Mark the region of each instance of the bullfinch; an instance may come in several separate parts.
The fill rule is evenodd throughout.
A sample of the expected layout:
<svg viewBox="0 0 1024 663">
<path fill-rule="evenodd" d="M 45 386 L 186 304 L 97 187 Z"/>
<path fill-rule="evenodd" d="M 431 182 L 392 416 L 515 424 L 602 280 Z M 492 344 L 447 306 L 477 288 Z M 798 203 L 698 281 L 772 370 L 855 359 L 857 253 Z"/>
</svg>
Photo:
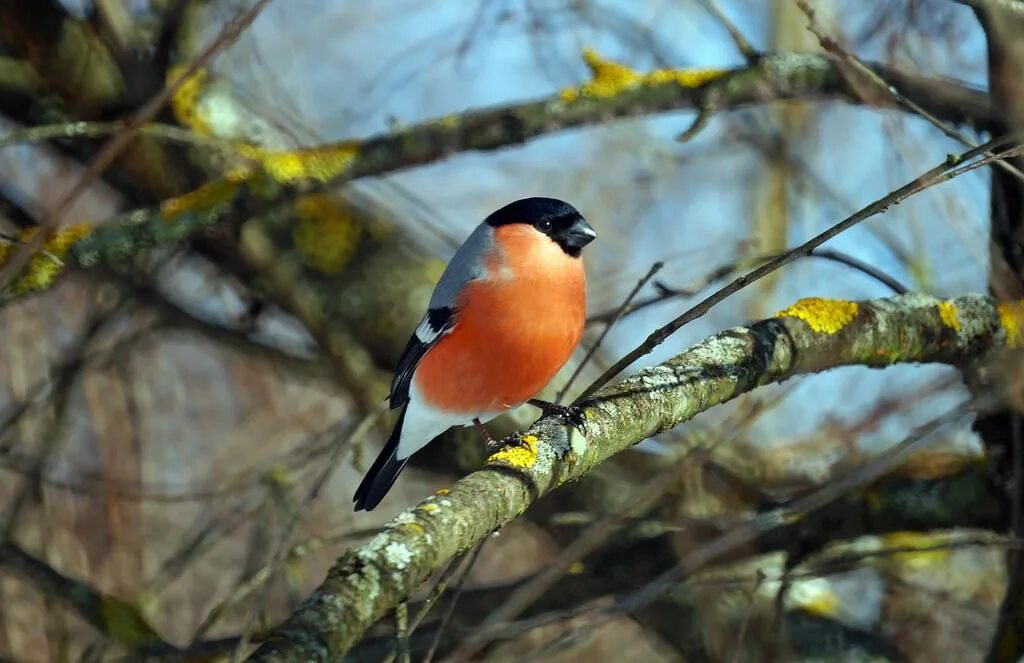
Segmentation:
<svg viewBox="0 0 1024 663">
<path fill-rule="evenodd" d="M 525 402 L 572 419 L 570 410 L 534 398 L 567 361 L 581 338 L 585 326 L 586 291 L 582 249 L 596 238 L 596 233 L 572 205 L 554 198 L 532 197 L 510 203 L 488 216 L 468 237 L 447 265 L 429 301 L 429 308 L 412 335 L 398 363 L 388 399 L 391 409 L 401 409 L 395 428 L 354 495 L 355 510 L 372 510 L 381 502 L 412 454 L 454 425 L 475 425 L 489 442 L 493 442 L 481 423 Z"/>
</svg>

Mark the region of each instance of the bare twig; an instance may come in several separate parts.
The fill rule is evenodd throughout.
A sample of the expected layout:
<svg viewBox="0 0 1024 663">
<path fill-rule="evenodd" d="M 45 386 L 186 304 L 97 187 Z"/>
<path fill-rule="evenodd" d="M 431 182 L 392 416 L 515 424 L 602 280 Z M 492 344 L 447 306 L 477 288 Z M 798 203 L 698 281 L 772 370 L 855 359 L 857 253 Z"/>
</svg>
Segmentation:
<svg viewBox="0 0 1024 663">
<path fill-rule="evenodd" d="M 760 57 L 760 53 L 745 37 L 742 33 L 718 6 L 715 0 L 698 0 L 698 2 L 715 20 L 719 22 L 729 35 L 737 49 L 747 62 L 752 64 Z"/>
<path fill-rule="evenodd" d="M 869 218 L 885 211 L 890 207 L 926 189 L 995 160 L 1010 158 L 1020 150 L 1022 137 L 1017 134 L 993 139 L 978 147 L 948 158 L 944 162 L 897 189 L 889 193 L 807 241 L 759 267 L 735 279 L 648 336 L 644 342 L 610 367 L 582 393 L 576 402 L 582 402 L 591 396 L 602 386 L 637 360 L 646 355 L 686 324 L 703 316 L 713 307 L 730 296 L 781 268 L 810 253 L 820 245 Z M 1000 148 L 1007 148 L 1002 152 L 990 157 L 978 158 Z M 956 167 L 964 162 L 968 165 Z"/>
<path fill-rule="evenodd" d="M 617 609 L 629 612 L 648 605 L 678 581 L 714 560 L 772 530 L 821 508 L 859 487 L 869 484 L 914 450 L 929 440 L 939 431 L 981 408 L 978 403 L 964 402 L 911 432 L 905 439 L 846 475 L 837 479 L 779 511 L 760 515 L 750 521 L 732 529 L 696 549 L 681 560 L 678 565 L 660 575 L 641 589 L 621 601 Z"/>
<path fill-rule="evenodd" d="M 571 388 L 577 378 L 597 351 L 612 328 L 627 310 L 632 301 L 647 282 L 651 280 L 665 264 L 659 261 L 654 263 L 650 269 L 637 283 L 614 313 L 607 321 L 606 325 L 599 336 L 587 351 L 583 358 L 560 391 L 556 395 L 555 402 L 560 403 L 565 395 Z"/>
<path fill-rule="evenodd" d="M 437 630 L 429 651 L 424 659 L 424 663 L 431 663 L 437 651 L 441 641 L 443 633 L 450 621 L 454 613 L 455 608 L 462 594 L 465 582 L 480 556 L 487 538 L 484 538 L 475 545 L 471 556 L 456 586 L 454 594 L 440 625 Z"/>
<path fill-rule="evenodd" d="M 291 547 L 291 541 L 298 523 L 309 507 L 318 496 L 328 480 L 334 473 L 346 453 L 368 433 L 379 417 L 387 411 L 386 403 L 382 402 L 379 407 L 371 411 L 346 435 L 342 435 L 340 430 L 335 438 L 331 455 L 325 463 L 324 470 L 312 485 L 304 498 L 294 511 L 275 551 L 267 578 L 272 577 L 284 562 Z M 259 610 L 265 602 L 270 586 L 268 582 L 263 587 L 259 595 L 253 603 L 245 622 L 239 642 L 233 653 L 232 661 L 238 661 L 250 642 Z"/>
<path fill-rule="evenodd" d="M 721 265 L 709 271 L 694 284 L 684 288 L 672 288 L 657 280 L 654 284 L 658 290 L 658 294 L 641 300 L 629 306 L 620 314 L 618 309 L 607 310 L 590 316 L 587 320 L 588 324 L 607 321 L 617 316 L 625 317 L 645 308 L 676 298 L 691 297 L 712 283 L 728 276 L 745 266 L 778 258 L 783 254 L 775 253 L 767 255 L 737 259 Z M 801 258 L 817 258 L 845 265 L 872 277 L 888 287 L 895 293 L 900 294 L 908 292 L 908 288 L 895 278 L 878 268 L 845 253 L 829 249 L 817 248 Z"/>
</svg>

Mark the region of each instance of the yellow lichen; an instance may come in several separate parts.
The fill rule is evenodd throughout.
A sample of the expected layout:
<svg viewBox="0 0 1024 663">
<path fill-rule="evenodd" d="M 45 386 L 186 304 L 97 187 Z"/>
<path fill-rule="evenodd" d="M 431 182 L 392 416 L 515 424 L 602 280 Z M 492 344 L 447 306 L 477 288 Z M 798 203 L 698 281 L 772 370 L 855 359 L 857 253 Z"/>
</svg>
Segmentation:
<svg viewBox="0 0 1024 663">
<path fill-rule="evenodd" d="M 516 468 L 525 469 L 532 467 L 536 463 L 537 457 L 537 449 L 538 437 L 531 435 L 525 435 L 519 434 L 520 444 L 516 445 L 510 445 L 491 455 L 487 460 L 488 463 L 497 462 L 506 464 Z"/>
<path fill-rule="evenodd" d="M 662 69 L 653 71 L 643 76 L 642 83 L 649 85 L 658 85 L 671 82 L 685 88 L 695 88 L 700 87 L 721 77 L 726 74 L 728 70 L 711 68 L 694 68 L 692 69 Z"/>
<path fill-rule="evenodd" d="M 1013 349 L 1017 349 L 1024 348 L 1024 300 L 1017 300 L 1019 301 L 1001 303 L 997 305 L 997 310 L 999 317 L 1000 323 L 1006 335 L 1006 342 L 1007 346 Z"/>
<path fill-rule="evenodd" d="M 109 596 L 102 596 L 100 603 L 100 610 L 105 628 L 110 638 L 118 642 L 132 646 L 139 646 L 158 639 L 157 635 L 150 625 L 146 622 L 140 611 L 133 605 L 123 600 Z"/>
<path fill-rule="evenodd" d="M 879 492 L 869 486 L 862 490 L 862 495 L 869 508 L 873 510 L 879 510 L 884 506 L 884 502 Z"/>
<path fill-rule="evenodd" d="M 449 494 L 450 493 L 450 489 L 446 488 L 442 488 L 437 490 L 434 494 L 438 496 L 444 496 Z"/>
<path fill-rule="evenodd" d="M 361 226 L 351 215 L 346 208 L 328 194 L 311 194 L 299 198 L 295 205 L 297 224 L 293 231 L 293 241 L 308 263 L 314 268 L 326 274 L 336 274 L 344 268 L 355 253 L 360 240 Z"/>
<path fill-rule="evenodd" d="M 801 521 L 805 517 L 806 513 L 802 511 L 787 511 L 782 513 L 782 522 L 787 525 L 791 525 Z"/>
<path fill-rule="evenodd" d="M 427 513 L 433 513 L 441 509 L 435 504 L 429 503 L 420 505 L 419 509 Z"/>
<path fill-rule="evenodd" d="M 251 178 L 253 173 L 251 169 L 241 168 L 232 171 L 222 178 L 208 183 L 188 193 L 164 201 L 161 205 L 161 214 L 164 219 L 170 221 L 184 212 L 209 209 L 217 205 L 225 203 L 232 199 L 241 183 Z"/>
<path fill-rule="evenodd" d="M 583 58 L 592 73 L 592 79 L 582 85 L 563 89 L 560 94 L 560 99 L 565 103 L 570 103 L 580 98 L 605 99 L 613 97 L 626 90 L 645 85 L 660 85 L 673 82 L 683 87 L 690 88 L 698 87 L 718 78 L 725 74 L 727 70 L 715 69 L 661 69 L 646 73 L 640 73 L 619 63 L 603 58 L 594 49 L 586 48 L 583 53 Z"/>
<path fill-rule="evenodd" d="M 920 569 L 933 568 L 946 563 L 950 553 L 948 548 L 933 549 L 939 546 L 949 543 L 949 538 L 944 534 L 937 534 L 906 531 L 889 533 L 880 537 L 881 542 L 888 548 L 908 549 L 907 552 L 892 553 L 891 559 L 911 568 Z M 925 549 L 919 552 L 909 549 L 918 548 Z"/>
<path fill-rule="evenodd" d="M 960 327 L 956 306 L 950 301 L 942 301 L 937 306 L 941 322 L 947 327 L 951 329 L 955 332 L 959 333 Z"/>
<path fill-rule="evenodd" d="M 274 463 L 267 470 L 265 476 L 267 482 L 278 487 L 285 488 L 291 486 L 294 482 L 294 477 L 290 468 L 287 464 L 281 463 Z"/>
<path fill-rule="evenodd" d="M 583 573 L 587 569 L 582 561 L 577 560 L 573 562 L 567 567 L 566 572 L 569 575 L 579 575 Z"/>
<path fill-rule="evenodd" d="M 840 331 L 856 317 L 859 308 L 856 302 L 844 300 L 836 300 L 817 298 L 805 298 L 798 301 L 789 307 L 777 313 L 775 317 L 793 317 L 802 320 L 815 332 L 831 335 Z"/>
<path fill-rule="evenodd" d="M 440 279 L 446 267 L 447 263 L 440 259 L 428 259 L 423 265 L 426 277 L 429 283 L 437 283 Z"/>
<path fill-rule="evenodd" d="M 290 184 L 305 180 L 327 181 L 341 174 L 349 167 L 359 154 L 360 145 L 358 141 L 344 141 L 332 145 L 279 152 L 248 145 L 241 146 L 239 151 L 242 156 L 258 163 L 265 173 L 276 182 Z"/>
<path fill-rule="evenodd" d="M 208 83 L 209 75 L 205 69 L 199 69 L 186 79 L 172 95 L 169 104 L 175 117 L 180 124 L 187 127 L 197 134 L 207 136 L 213 134 L 208 122 L 202 118 L 200 108 L 202 95 Z M 184 66 L 173 66 L 168 71 L 166 78 L 168 86 L 172 85 L 185 74 L 188 69 Z"/>
<path fill-rule="evenodd" d="M 807 581 L 799 582 L 790 589 L 791 602 L 798 608 L 810 614 L 825 617 L 834 617 L 839 611 L 841 605 L 836 594 L 824 579 L 814 579 Z"/>
<path fill-rule="evenodd" d="M 81 223 L 62 227 L 53 232 L 32 256 L 22 271 L 10 286 L 15 294 L 24 294 L 43 290 L 49 287 L 65 269 L 64 260 L 73 244 L 90 233 L 94 227 L 88 223 Z M 4 264 L 18 249 L 19 243 L 0 242 L 0 264 Z M 29 228 L 19 234 L 20 243 L 30 242 L 38 232 L 39 228 Z"/>
<path fill-rule="evenodd" d="M 411 522 L 402 524 L 402 527 L 416 535 L 422 534 L 426 531 L 424 527 L 418 523 L 414 522 Z"/>
</svg>

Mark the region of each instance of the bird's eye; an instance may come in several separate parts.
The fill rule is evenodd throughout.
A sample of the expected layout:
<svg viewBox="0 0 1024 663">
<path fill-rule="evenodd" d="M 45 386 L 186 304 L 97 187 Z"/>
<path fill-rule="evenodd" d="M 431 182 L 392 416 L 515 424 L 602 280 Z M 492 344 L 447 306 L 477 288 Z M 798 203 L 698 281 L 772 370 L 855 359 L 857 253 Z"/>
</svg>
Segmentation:
<svg viewBox="0 0 1024 663">
<path fill-rule="evenodd" d="M 550 219 L 543 219 L 538 221 L 536 227 L 541 231 L 545 233 L 549 232 L 552 228 L 552 223 Z"/>
</svg>

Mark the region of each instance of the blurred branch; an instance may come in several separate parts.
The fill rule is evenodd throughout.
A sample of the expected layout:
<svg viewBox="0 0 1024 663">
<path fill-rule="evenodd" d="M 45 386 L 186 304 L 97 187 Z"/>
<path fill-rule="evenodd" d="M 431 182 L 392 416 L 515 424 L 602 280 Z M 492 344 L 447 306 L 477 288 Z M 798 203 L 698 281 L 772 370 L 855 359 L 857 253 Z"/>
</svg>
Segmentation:
<svg viewBox="0 0 1024 663">
<path fill-rule="evenodd" d="M 641 75 L 591 54 L 589 61 L 596 74 L 592 81 L 547 100 L 453 115 L 359 141 L 348 141 L 291 152 L 274 152 L 240 144 L 239 155 L 260 169 L 243 168 L 190 194 L 165 202 L 164 207 L 185 208 L 206 222 L 194 224 L 165 224 L 174 231 L 159 234 L 167 241 L 181 241 L 200 228 L 213 224 L 219 209 L 202 210 L 204 205 L 223 204 L 239 198 L 243 189 L 236 185 L 257 179 L 257 172 L 285 186 L 311 182 L 333 186 L 361 177 L 380 174 L 435 161 L 462 151 L 500 149 L 552 132 L 620 118 L 702 106 L 711 101 L 718 110 L 784 99 L 841 97 L 856 101 L 832 59 L 808 55 L 767 55 L 755 65 L 724 72 L 701 70 L 659 70 Z M 989 126 L 991 119 L 986 96 L 956 84 L 887 71 L 889 79 L 901 80 L 905 94 L 935 114 L 953 121 L 967 120 L 976 126 Z M 102 234 L 119 258 L 126 258 L 148 245 L 131 241 L 136 224 L 115 225 L 128 235 L 129 246 L 124 246 L 116 231 L 104 230 Z M 97 255 L 95 237 L 87 249 L 72 248 L 79 266 L 93 266 L 110 255 Z M 51 279 L 31 279 L 20 288 L 15 281 L 14 295 L 26 294 L 48 287 L 61 270 L 47 267 Z M 45 245 L 47 233 L 39 232 L 19 253 Z M 134 217 L 156 218 L 162 213 L 156 210 L 141 210 Z M 17 271 L 10 256 L 3 265 L 3 272 Z M 191 79 L 182 75 L 175 85 L 186 85 Z M 26 274 L 19 273 L 18 280 L 25 281 Z"/>
<path fill-rule="evenodd" d="M 253 657 L 260 661 L 324 660 L 347 651 L 373 622 L 410 595 L 449 558 L 521 514 L 543 494 L 568 481 L 578 479 L 606 459 L 713 406 L 762 385 L 843 365 L 885 366 L 904 362 L 939 362 L 957 364 L 978 360 L 992 347 L 1022 346 L 1023 304 L 998 304 L 981 295 L 943 301 L 915 293 L 890 299 L 861 302 L 830 300 L 801 300 L 775 317 L 746 327 L 721 332 L 660 365 L 645 370 L 600 392 L 584 404 L 588 422 L 577 431 L 554 418 L 541 419 L 523 436 L 522 445 L 495 453 L 483 468 L 397 517 L 385 530 L 361 548 L 349 551 L 335 563 L 326 580 Z"/>
<path fill-rule="evenodd" d="M 1017 0 L 980 0 L 970 3 L 985 35 L 987 48 L 988 80 L 992 106 L 998 111 L 994 130 L 1000 132 L 1024 131 L 1024 3 Z M 989 213 L 990 261 L 988 280 L 990 292 L 1000 299 L 1011 300 L 1024 296 L 1024 180 L 1019 174 L 1024 168 L 1024 156 L 1019 155 L 1009 163 L 1017 169 L 1012 173 L 1003 168 L 993 170 L 991 176 Z M 1022 440 L 1024 416 L 1017 400 L 1001 410 L 976 419 L 975 429 L 981 436 L 989 462 L 1011 505 L 1012 515 L 1010 527 L 1015 537 L 1020 538 L 1024 532 L 1024 444 Z M 995 631 L 986 658 L 987 662 L 1018 661 L 1024 651 L 1024 554 L 1019 549 L 1007 552 L 1008 579 Z M 1020 357 L 1007 357 L 1005 364 L 1008 374 L 1020 374 Z M 970 385 L 975 392 L 986 385 L 976 383 Z"/>
<path fill-rule="evenodd" d="M 68 607 L 110 640 L 131 647 L 147 646 L 172 651 L 176 648 L 161 639 L 134 605 L 116 597 L 104 594 L 83 582 L 67 577 L 13 543 L 9 541 L 0 544 L 0 569 L 5 569 L 26 579 L 43 595 Z"/>
<path fill-rule="evenodd" d="M 718 6 L 715 0 L 698 0 L 698 3 L 726 30 L 733 42 L 739 52 L 749 64 L 755 64 L 761 54 L 757 50 L 745 37 L 742 33 Z"/>
<path fill-rule="evenodd" d="M 248 26 L 253 22 L 270 0 L 256 0 L 252 6 L 238 12 L 211 41 L 187 66 L 180 77 L 163 88 L 127 119 L 121 131 L 112 136 L 95 155 L 73 185 L 40 220 L 38 233 L 0 266 L 0 289 L 4 288 L 17 277 L 20 270 L 31 258 L 32 254 L 46 242 L 54 229 L 62 224 L 64 215 L 78 197 L 123 153 L 131 147 L 140 127 L 152 121 L 192 73 L 209 64 L 222 50 L 235 41 Z M 23 37 L 27 41 L 21 46 L 30 53 L 39 52 L 50 53 L 49 49 L 40 49 L 33 41 L 38 35 L 25 36 L 23 32 L 37 27 L 36 22 L 40 20 L 35 8 L 25 12 L 20 3 L 7 4 L 0 14 L 1 18 L 14 24 L 8 29 L 13 38 Z M 71 33 L 75 24 L 66 14 L 63 18 L 50 19 L 71 26 L 62 32 Z M 63 13 L 63 9 L 51 0 L 40 2 L 56 13 Z M 87 58 L 77 60 L 79 64 L 91 61 Z M 76 88 L 81 84 L 72 78 L 71 82 Z M 89 57 L 100 57 L 89 52 Z M 92 34 L 92 41 L 99 40 Z M 58 54 L 62 49 L 54 49 Z"/>
<path fill-rule="evenodd" d="M 6 56 L 0 56 L 0 90 L 18 92 L 24 94 L 33 92 L 41 88 L 41 82 L 31 65 L 23 60 Z"/>
<path fill-rule="evenodd" d="M 34 126 L 0 135 L 0 148 L 16 144 L 40 143 L 44 141 L 83 138 L 93 138 L 112 135 L 123 129 L 123 123 L 118 121 L 102 122 L 71 121 L 67 122 Z M 154 122 L 141 125 L 137 130 L 140 135 L 157 138 L 162 140 L 233 152 L 237 151 L 237 145 L 229 141 L 200 135 L 192 131 L 177 126 Z"/>
</svg>

